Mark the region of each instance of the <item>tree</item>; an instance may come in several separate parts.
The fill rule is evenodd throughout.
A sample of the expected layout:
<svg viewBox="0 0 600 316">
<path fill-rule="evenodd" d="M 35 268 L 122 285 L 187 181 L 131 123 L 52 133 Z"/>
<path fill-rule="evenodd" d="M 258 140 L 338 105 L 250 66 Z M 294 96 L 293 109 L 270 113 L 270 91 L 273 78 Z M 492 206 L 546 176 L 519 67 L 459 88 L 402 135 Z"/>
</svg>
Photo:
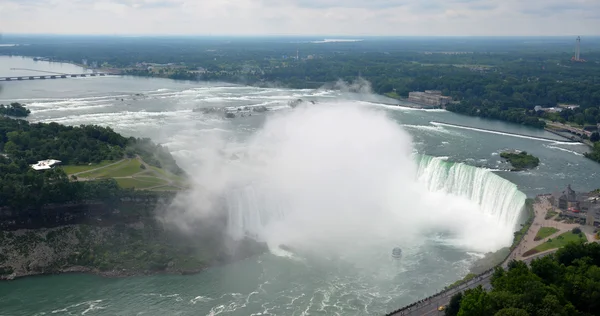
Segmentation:
<svg viewBox="0 0 600 316">
<path fill-rule="evenodd" d="M 462 299 L 460 302 L 460 308 L 459 312 L 456 316 L 470 316 L 489 315 L 493 315 L 487 292 L 480 285 L 477 288 L 466 290 Z"/>
<path fill-rule="evenodd" d="M 590 141 L 595 142 L 596 142 L 600 141 L 600 134 L 597 132 L 593 132 L 590 137 Z"/>
<path fill-rule="evenodd" d="M 510 307 L 511 308 L 506 308 L 502 309 L 495 314 L 493 315 L 496 316 L 530 316 L 530 314 L 526 311 L 522 309 Z"/>
<path fill-rule="evenodd" d="M 448 305 L 445 310 L 445 316 L 457 316 L 460 309 L 460 305 L 463 297 L 463 292 L 459 292 L 452 296 L 450 301 Z"/>
<path fill-rule="evenodd" d="M 459 309 L 457 315 L 483 315 L 518 316 L 525 315 L 538 316 L 555 315 L 559 316 L 582 315 L 595 315 L 600 309 L 600 268 L 597 264 L 600 259 L 600 245 L 596 244 L 571 243 L 560 249 L 553 255 L 549 255 L 543 258 L 532 260 L 530 269 L 524 262 L 512 260 L 508 265 L 508 270 L 498 267 L 491 278 L 492 290 L 488 293 L 484 291 L 480 287 L 465 291 L 462 299 L 458 301 Z"/>
</svg>

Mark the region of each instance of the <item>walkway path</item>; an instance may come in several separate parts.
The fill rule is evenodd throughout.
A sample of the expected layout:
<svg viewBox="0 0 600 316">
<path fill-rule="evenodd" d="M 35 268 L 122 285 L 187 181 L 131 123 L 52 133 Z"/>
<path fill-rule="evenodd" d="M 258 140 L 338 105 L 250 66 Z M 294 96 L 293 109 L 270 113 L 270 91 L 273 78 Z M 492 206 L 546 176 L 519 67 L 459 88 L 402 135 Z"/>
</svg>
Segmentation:
<svg viewBox="0 0 600 316">
<path fill-rule="evenodd" d="M 124 161 L 126 159 L 122 159 L 113 163 L 96 168 L 83 171 L 72 174 L 73 175 L 77 176 L 80 174 L 92 172 L 112 166 L 120 163 Z"/>
<path fill-rule="evenodd" d="M 544 219 L 548 210 L 553 207 L 549 200 L 550 196 L 546 195 L 547 196 L 538 196 L 539 202 L 536 202 L 533 207 L 535 214 L 534 220 L 529 230 L 512 257 L 517 260 L 522 260 L 526 257 L 522 255 L 527 251 L 536 247 L 544 243 L 550 238 L 554 238 L 559 235 L 572 230 L 574 228 L 581 226 L 578 224 L 570 224 L 556 221 L 553 219 Z M 541 227 L 552 227 L 558 229 L 559 231 L 543 239 L 535 241 L 535 237 Z"/>
<path fill-rule="evenodd" d="M 475 288 L 480 285 L 487 290 L 491 290 L 491 284 L 490 282 L 493 271 L 480 276 L 465 283 L 441 293 L 438 295 L 428 299 L 417 302 L 417 304 L 412 307 L 403 310 L 389 315 L 399 316 L 400 315 L 413 316 L 436 315 L 444 315 L 444 311 L 439 310 L 439 306 L 447 306 L 450 302 L 451 297 L 457 293 L 469 289 Z M 543 253 L 537 254 L 522 261 L 528 264 L 534 259 L 546 256 L 558 250 L 556 248 Z M 502 264 L 506 269 L 508 261 Z"/>
</svg>

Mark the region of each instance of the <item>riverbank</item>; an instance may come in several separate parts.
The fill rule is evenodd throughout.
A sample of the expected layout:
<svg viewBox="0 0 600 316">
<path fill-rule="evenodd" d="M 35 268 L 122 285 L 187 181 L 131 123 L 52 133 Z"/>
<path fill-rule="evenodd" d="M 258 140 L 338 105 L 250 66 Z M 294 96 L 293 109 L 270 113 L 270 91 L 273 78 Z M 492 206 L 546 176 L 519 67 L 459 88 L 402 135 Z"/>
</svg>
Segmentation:
<svg viewBox="0 0 600 316">
<path fill-rule="evenodd" d="M 263 253 L 268 249 L 266 245 L 249 239 L 238 241 L 231 240 L 216 230 L 202 228 L 203 232 L 190 235 L 182 234 L 175 229 L 165 228 L 152 219 L 128 224 L 118 224 L 103 226 L 82 224 L 40 229 L 24 229 L 0 232 L 0 280 L 11 280 L 28 276 L 69 273 L 89 273 L 106 277 L 127 277 L 141 275 L 164 274 L 192 274 L 201 272 L 208 268 L 225 264 Z"/>
<path fill-rule="evenodd" d="M 521 134 L 495 130 L 482 128 L 476 128 L 469 126 L 464 125 L 447 123 L 437 122 L 431 122 L 431 124 L 452 127 L 481 131 L 495 134 L 515 136 L 525 138 L 535 139 L 547 141 L 558 142 L 563 142 L 576 143 L 577 141 L 572 140 L 560 135 L 557 135 L 564 138 L 564 140 L 561 140 L 543 137 L 537 136 L 532 136 Z"/>
<path fill-rule="evenodd" d="M 569 140 L 574 142 L 578 142 L 586 145 L 590 148 L 593 148 L 593 143 L 590 141 L 566 132 L 561 132 L 554 129 L 553 128 L 545 127 L 544 130 L 551 133 Z"/>
</svg>

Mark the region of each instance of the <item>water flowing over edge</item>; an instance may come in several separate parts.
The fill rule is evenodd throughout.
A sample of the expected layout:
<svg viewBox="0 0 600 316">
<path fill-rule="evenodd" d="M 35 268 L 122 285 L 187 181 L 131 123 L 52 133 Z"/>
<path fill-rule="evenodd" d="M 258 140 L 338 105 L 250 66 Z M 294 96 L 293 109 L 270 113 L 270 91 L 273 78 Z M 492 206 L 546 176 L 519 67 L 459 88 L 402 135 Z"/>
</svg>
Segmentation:
<svg viewBox="0 0 600 316">
<path fill-rule="evenodd" d="M 417 181 L 423 184 L 431 192 L 440 192 L 464 198 L 479 206 L 480 211 L 485 215 L 492 218 L 501 225 L 517 228 L 526 199 L 526 195 L 517 189 L 516 185 L 486 169 L 474 167 L 463 163 L 448 162 L 444 157 L 434 157 L 415 153 L 414 157 L 417 167 Z M 233 236 L 241 237 L 245 235 L 260 239 L 261 229 L 270 221 L 285 217 L 285 201 L 272 196 L 266 196 L 260 185 L 249 185 L 229 192 L 225 198 L 228 211 L 228 232 Z"/>
<path fill-rule="evenodd" d="M 418 165 L 418 180 L 427 186 L 428 190 L 432 192 L 440 191 L 457 196 L 463 197 L 479 205 L 481 211 L 497 220 L 499 224 L 508 225 L 517 228 L 526 198 L 525 194 L 518 190 L 516 185 L 486 169 L 475 167 L 462 163 L 449 162 L 444 158 L 416 154 L 415 158 Z"/>
</svg>

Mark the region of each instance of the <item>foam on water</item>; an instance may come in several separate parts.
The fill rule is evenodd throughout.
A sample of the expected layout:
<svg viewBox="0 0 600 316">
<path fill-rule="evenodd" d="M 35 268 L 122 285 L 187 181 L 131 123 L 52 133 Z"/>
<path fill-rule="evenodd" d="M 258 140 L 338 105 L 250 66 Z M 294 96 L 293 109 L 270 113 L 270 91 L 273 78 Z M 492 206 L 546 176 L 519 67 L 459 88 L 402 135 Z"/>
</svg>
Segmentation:
<svg viewBox="0 0 600 316">
<path fill-rule="evenodd" d="M 542 141 L 547 142 L 556 143 L 560 141 L 530 136 L 512 133 L 507 133 L 499 131 L 488 130 L 479 128 L 465 126 L 461 126 L 449 124 L 438 122 L 429 122 L 432 124 L 438 126 L 443 126 L 460 129 L 476 131 L 480 132 L 500 135 L 519 138 L 529 139 Z"/>
<path fill-rule="evenodd" d="M 544 145 L 544 147 L 550 148 L 562 151 L 571 153 L 578 156 L 584 156 L 584 155 L 578 152 L 564 148 L 558 147 L 559 146 L 554 146 Z"/>
</svg>

